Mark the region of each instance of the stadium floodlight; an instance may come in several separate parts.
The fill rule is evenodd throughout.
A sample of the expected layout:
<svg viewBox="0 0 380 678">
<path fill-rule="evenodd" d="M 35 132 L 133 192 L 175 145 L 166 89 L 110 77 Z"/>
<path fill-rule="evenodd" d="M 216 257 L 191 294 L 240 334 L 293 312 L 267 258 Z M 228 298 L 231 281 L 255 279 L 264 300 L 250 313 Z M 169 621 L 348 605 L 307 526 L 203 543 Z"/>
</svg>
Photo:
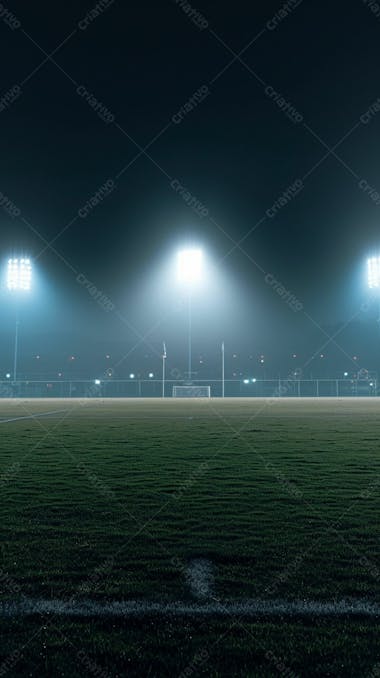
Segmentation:
<svg viewBox="0 0 380 678">
<path fill-rule="evenodd" d="M 154 378 L 154 373 L 150 372 L 148 376 L 150 380 L 151 379 Z"/>
<path fill-rule="evenodd" d="M 8 373 L 5 375 L 7 379 L 10 379 L 11 378 L 11 374 L 9 373 Z"/>
<path fill-rule="evenodd" d="M 244 379 L 243 382 L 244 384 L 248 385 L 250 382 L 250 380 L 248 379 Z"/>
<path fill-rule="evenodd" d="M 195 285 L 201 282 L 203 265 L 203 254 L 201 249 L 186 249 L 178 252 L 177 257 L 177 277 L 179 283 L 186 286 L 188 294 L 188 377 L 190 381 L 192 377 L 192 291 Z"/>
<path fill-rule="evenodd" d="M 129 376 L 130 379 L 134 379 L 135 378 L 135 374 L 133 373 L 132 372 Z"/>
<path fill-rule="evenodd" d="M 102 382 L 98 379 L 95 379 L 94 383 L 96 384 L 94 385 L 100 385 L 101 383 Z"/>
<path fill-rule="evenodd" d="M 367 265 L 368 285 L 370 289 L 375 289 L 380 287 L 380 256 L 374 256 L 367 259 Z"/>
<path fill-rule="evenodd" d="M 188 249 L 178 252 L 177 259 L 177 269 L 178 279 L 180 283 L 193 284 L 201 281 L 202 274 L 202 261 L 203 257 L 201 249 Z"/>
<path fill-rule="evenodd" d="M 369 289 L 373 291 L 376 295 L 379 308 L 378 310 L 379 316 L 377 321 L 380 325 L 380 297 L 379 293 L 380 287 L 380 257 L 379 255 L 373 256 L 367 259 L 367 280 Z M 354 355 L 353 359 L 355 360 L 358 358 Z"/>
<path fill-rule="evenodd" d="M 8 260 L 7 279 L 7 288 L 11 291 L 30 291 L 31 287 L 32 269 L 30 259 L 26 258 L 11 258 Z"/>
<path fill-rule="evenodd" d="M 30 258 L 20 257 L 22 258 L 8 258 L 6 284 L 7 288 L 11 293 L 30 292 L 32 283 L 32 267 Z M 14 358 L 13 379 L 16 384 L 17 376 L 18 348 L 19 332 L 19 320 L 16 312 L 15 344 L 14 342 Z"/>
</svg>

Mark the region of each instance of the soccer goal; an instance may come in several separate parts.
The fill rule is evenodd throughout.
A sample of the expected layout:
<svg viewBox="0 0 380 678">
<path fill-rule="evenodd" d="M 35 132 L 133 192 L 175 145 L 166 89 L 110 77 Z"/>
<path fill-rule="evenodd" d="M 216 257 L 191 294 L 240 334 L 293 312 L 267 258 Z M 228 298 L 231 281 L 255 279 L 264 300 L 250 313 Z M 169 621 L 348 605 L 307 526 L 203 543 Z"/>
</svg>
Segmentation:
<svg viewBox="0 0 380 678">
<path fill-rule="evenodd" d="M 211 390 L 210 386 L 178 386 L 174 385 L 173 388 L 172 396 L 176 398 L 182 397 L 183 398 L 191 398 L 200 397 L 211 398 Z"/>
</svg>

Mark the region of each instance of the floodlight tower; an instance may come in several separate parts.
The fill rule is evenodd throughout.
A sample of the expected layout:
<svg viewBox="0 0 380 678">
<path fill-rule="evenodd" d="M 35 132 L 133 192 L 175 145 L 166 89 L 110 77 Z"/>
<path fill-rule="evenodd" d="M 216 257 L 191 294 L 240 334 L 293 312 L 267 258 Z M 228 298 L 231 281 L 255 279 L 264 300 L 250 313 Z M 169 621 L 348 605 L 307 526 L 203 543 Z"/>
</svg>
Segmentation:
<svg viewBox="0 0 380 678">
<path fill-rule="evenodd" d="M 369 289 L 379 292 L 380 288 L 380 256 L 373 256 L 367 259 L 367 280 Z M 378 293 L 379 311 L 379 315 L 378 322 L 380 322 L 380 296 Z"/>
<path fill-rule="evenodd" d="M 202 276 L 203 255 L 201 249 L 187 249 L 179 252 L 177 256 L 177 275 L 179 283 L 185 286 L 187 290 L 188 300 L 188 377 L 191 381 L 192 373 L 192 293 L 195 286 L 200 283 Z"/>
<path fill-rule="evenodd" d="M 367 259 L 367 280 L 369 289 L 377 293 L 379 309 L 378 314 L 379 312 L 378 322 L 380 325 L 380 293 L 379 295 L 380 287 L 380 256 L 373 256 Z M 375 390 L 377 391 L 377 387 Z"/>
<path fill-rule="evenodd" d="M 164 399 L 165 395 L 165 365 L 167 357 L 166 346 L 165 340 L 163 343 L 162 363 L 162 396 Z"/>
<path fill-rule="evenodd" d="M 12 294 L 27 293 L 31 291 L 32 271 L 31 262 L 29 258 L 11 258 L 8 260 L 7 273 L 7 288 Z M 15 333 L 14 354 L 13 379 L 16 384 L 17 376 L 18 352 L 19 326 L 19 319 L 16 305 L 16 320 Z"/>
</svg>

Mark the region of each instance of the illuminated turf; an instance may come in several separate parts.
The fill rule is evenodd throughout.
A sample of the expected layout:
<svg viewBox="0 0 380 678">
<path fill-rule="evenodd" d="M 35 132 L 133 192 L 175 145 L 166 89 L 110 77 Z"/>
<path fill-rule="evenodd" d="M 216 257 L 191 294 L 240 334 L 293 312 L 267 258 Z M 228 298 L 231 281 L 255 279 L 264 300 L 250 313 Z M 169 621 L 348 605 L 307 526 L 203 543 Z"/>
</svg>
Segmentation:
<svg viewBox="0 0 380 678">
<path fill-rule="evenodd" d="M 33 400 L 0 402 L 2 526 L 1 598 L 3 603 L 23 598 L 70 601 L 72 605 L 88 600 L 100 605 L 125 600 L 170 605 L 181 600 L 187 605 L 211 601 L 270 600 L 379 604 L 380 400 L 375 399 Z M 303 624 L 297 619 L 153 619 L 147 615 L 132 620 L 49 618 L 48 628 L 37 634 L 17 664 L 19 674 L 25 676 L 31 660 L 38 663 L 39 646 L 56 666 L 70 667 L 64 675 L 83 675 L 84 666 L 69 644 L 84 652 L 112 675 L 179 675 L 203 648 L 211 658 L 196 666 L 199 675 L 278 676 L 274 655 L 293 675 L 367 675 L 376 663 L 376 620 L 364 618 L 326 619 L 318 613 Z M 29 618 L 28 627 L 16 618 L 11 627 L 2 619 L 1 630 L 6 633 L 2 661 L 41 627 L 41 616 Z M 212 580 L 209 591 L 197 595 L 197 577 Z"/>
</svg>

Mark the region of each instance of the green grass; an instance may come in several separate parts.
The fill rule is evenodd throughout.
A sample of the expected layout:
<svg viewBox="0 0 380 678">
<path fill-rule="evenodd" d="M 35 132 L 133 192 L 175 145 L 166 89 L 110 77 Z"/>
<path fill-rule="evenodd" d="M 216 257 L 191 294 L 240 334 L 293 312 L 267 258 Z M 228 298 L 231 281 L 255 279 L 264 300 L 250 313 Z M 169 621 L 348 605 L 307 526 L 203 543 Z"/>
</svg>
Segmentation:
<svg viewBox="0 0 380 678">
<path fill-rule="evenodd" d="M 62 598 L 178 600 L 190 598 L 183 570 L 192 557 L 208 557 L 215 567 L 215 594 L 223 599 L 245 597 L 329 600 L 354 597 L 379 602 L 380 403 L 377 399 L 265 400 L 237 399 L 224 401 L 90 400 L 0 401 L 0 419 L 63 409 L 69 413 L 0 424 L 1 553 L 0 594 L 4 600 L 23 595 Z M 190 666 L 193 675 L 230 676 L 318 675 L 367 676 L 377 661 L 376 624 L 363 620 L 207 620 L 73 620 L 56 618 L 46 622 L 38 618 L 0 622 L 6 640 L 0 650 L 1 660 L 28 641 L 24 654 L 7 675 L 97 675 L 75 656 L 81 650 L 111 675 L 173 676 Z M 203 650 L 209 658 L 201 666 L 196 653 Z M 281 658 L 288 670 L 278 668 Z"/>
</svg>

